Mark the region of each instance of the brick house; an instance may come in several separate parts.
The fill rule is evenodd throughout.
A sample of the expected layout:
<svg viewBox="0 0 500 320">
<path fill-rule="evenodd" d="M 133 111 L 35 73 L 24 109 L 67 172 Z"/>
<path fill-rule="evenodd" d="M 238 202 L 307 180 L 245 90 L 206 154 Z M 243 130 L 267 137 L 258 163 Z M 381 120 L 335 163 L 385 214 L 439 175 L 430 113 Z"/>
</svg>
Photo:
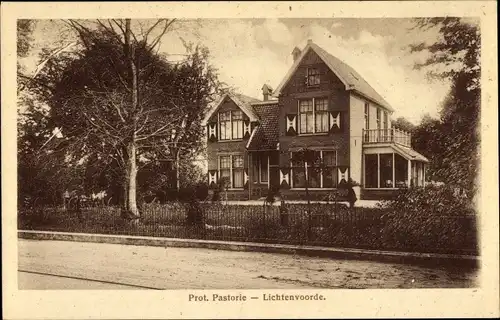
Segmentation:
<svg viewBox="0 0 500 320">
<path fill-rule="evenodd" d="M 361 185 L 355 188 L 358 199 L 380 199 L 390 196 L 396 189 L 424 185 L 426 158 L 411 148 L 411 136 L 407 133 L 391 127 L 392 108 L 356 71 L 309 40 L 304 50 L 296 48 L 292 52 L 294 63 L 274 92 L 268 85 L 263 85 L 263 101 L 238 94 L 226 94 L 213 106 L 203 123 L 207 129 L 208 179 L 212 188 L 223 178 L 228 180 L 228 196 L 232 199 L 256 199 L 266 195 L 270 187 L 279 187 L 280 193 L 285 199 L 304 199 L 306 182 L 312 199 L 323 199 L 350 178 Z M 299 160 L 293 155 L 305 149 L 314 155 L 314 164 Z"/>
</svg>

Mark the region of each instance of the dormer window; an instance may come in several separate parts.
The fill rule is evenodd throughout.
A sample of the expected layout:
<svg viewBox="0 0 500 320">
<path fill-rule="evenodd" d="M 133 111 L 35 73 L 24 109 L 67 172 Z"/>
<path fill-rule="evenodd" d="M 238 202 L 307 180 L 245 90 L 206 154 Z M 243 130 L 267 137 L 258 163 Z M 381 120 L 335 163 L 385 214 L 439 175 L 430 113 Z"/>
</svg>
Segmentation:
<svg viewBox="0 0 500 320">
<path fill-rule="evenodd" d="M 319 69 L 315 68 L 308 68 L 307 71 L 307 86 L 318 86 L 320 83 L 320 76 Z"/>
<path fill-rule="evenodd" d="M 243 115 L 242 111 L 238 110 L 219 112 L 219 132 L 220 140 L 224 140 L 243 139 L 244 124 L 243 119 Z"/>
</svg>

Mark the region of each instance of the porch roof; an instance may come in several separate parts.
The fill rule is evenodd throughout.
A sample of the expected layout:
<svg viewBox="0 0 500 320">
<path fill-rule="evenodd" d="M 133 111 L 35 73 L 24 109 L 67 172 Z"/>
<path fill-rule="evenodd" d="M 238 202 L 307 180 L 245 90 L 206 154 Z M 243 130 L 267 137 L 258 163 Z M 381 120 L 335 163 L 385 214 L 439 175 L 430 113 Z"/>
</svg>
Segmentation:
<svg viewBox="0 0 500 320">
<path fill-rule="evenodd" d="M 271 103 L 266 105 L 253 105 L 253 107 L 258 116 L 261 120 L 255 131 L 250 138 L 247 145 L 247 149 L 251 151 L 264 150 L 276 150 L 279 139 L 279 113 L 277 109 L 278 107 L 276 103 Z"/>
<path fill-rule="evenodd" d="M 395 151 L 408 160 L 414 161 L 429 162 L 429 160 L 424 156 L 411 148 L 402 145 L 396 144 L 395 144 L 391 147 L 396 150 Z"/>
<path fill-rule="evenodd" d="M 379 145 L 375 146 L 371 146 L 363 149 L 363 154 L 377 154 L 390 153 L 394 152 L 398 154 L 404 158 L 408 160 L 414 161 L 429 162 L 427 158 L 413 149 L 409 147 L 400 144 L 394 143 L 386 143 Z"/>
</svg>

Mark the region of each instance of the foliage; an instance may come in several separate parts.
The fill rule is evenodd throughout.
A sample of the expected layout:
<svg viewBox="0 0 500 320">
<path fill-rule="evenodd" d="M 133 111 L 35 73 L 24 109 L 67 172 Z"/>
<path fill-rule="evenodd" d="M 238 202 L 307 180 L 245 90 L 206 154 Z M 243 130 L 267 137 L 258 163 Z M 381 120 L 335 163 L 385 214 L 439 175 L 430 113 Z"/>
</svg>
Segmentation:
<svg viewBox="0 0 500 320">
<path fill-rule="evenodd" d="M 411 133 L 414 131 L 416 126 L 405 118 L 403 117 L 399 117 L 395 120 L 392 120 L 392 127 Z"/>
<path fill-rule="evenodd" d="M 438 187 L 434 186 L 429 186 L 424 188 L 413 188 L 401 190 L 394 200 L 387 202 L 383 205 L 385 213 L 383 217 L 384 225 L 382 232 L 382 239 L 385 246 L 405 247 L 413 250 L 432 246 L 439 248 L 459 248 L 465 239 L 473 238 L 472 242 L 477 244 L 476 226 L 470 224 L 475 214 L 475 208 L 469 199 L 458 194 L 455 189 L 445 186 Z"/>
<path fill-rule="evenodd" d="M 203 132 L 200 123 L 208 104 L 212 101 L 219 87 L 216 72 L 208 62 L 209 51 L 205 48 L 186 44 L 187 54 L 185 60 L 178 63 L 170 63 L 156 51 L 162 36 L 172 24 L 173 20 L 160 19 L 149 28 L 144 28 L 139 32 L 132 31 L 130 19 L 120 20 L 111 19 L 107 21 L 65 21 L 78 36 L 79 42 L 73 50 L 53 56 L 53 52 L 47 49 L 42 50 L 41 58 L 45 64 L 36 77 L 28 79 L 27 83 L 32 97 L 49 111 L 43 118 L 48 122 L 46 132 L 57 130 L 62 137 L 57 139 L 43 135 L 51 143 L 44 146 L 44 151 L 60 155 L 59 162 L 52 162 L 60 168 L 51 168 L 55 175 L 58 169 L 79 166 L 83 168 L 78 175 L 86 192 L 106 189 L 125 206 L 130 213 L 137 215 L 135 200 L 136 196 L 137 175 L 145 165 L 157 169 L 162 161 L 171 163 L 170 170 L 166 175 L 171 178 L 170 172 L 174 171 L 173 180 L 180 182 L 179 176 L 190 178 L 196 176 L 192 168 L 183 164 L 194 158 L 201 149 Z M 171 183 L 162 180 L 158 190 Z M 152 180 L 147 174 L 141 181 L 146 183 Z M 161 33 L 156 32 L 155 28 L 161 28 Z M 20 130 L 27 130 L 25 126 Z"/>
<path fill-rule="evenodd" d="M 149 236 L 265 242 L 270 243 L 287 243 L 386 250 L 477 254 L 477 238 L 475 234 L 475 215 L 464 215 L 463 211 L 435 211 L 418 212 L 410 208 L 410 212 L 400 211 L 402 207 L 397 202 L 381 208 L 356 208 L 352 210 L 343 205 L 325 204 L 287 204 L 287 210 L 281 210 L 276 206 L 269 206 L 264 213 L 259 206 L 243 205 L 225 205 L 221 203 L 195 203 L 191 209 L 186 203 L 172 202 L 165 204 L 147 204 L 141 209 L 141 221 L 134 226 L 121 223 L 117 218 L 117 207 L 105 207 L 83 208 L 83 221 L 79 220 L 75 212 L 53 208 L 44 208 L 42 216 L 21 210 L 19 217 L 19 228 L 29 228 L 37 230 L 54 230 L 93 233 L 129 234 Z M 415 191 L 410 201 L 422 201 L 421 191 Z M 424 199 L 431 199 L 433 195 L 440 199 L 448 197 L 446 193 L 432 193 Z M 311 210 L 311 216 L 305 214 L 306 210 Z"/>
<path fill-rule="evenodd" d="M 445 78 L 451 80 L 452 86 L 442 108 L 439 121 L 423 121 L 414 135 L 417 144 L 416 148 L 432 159 L 430 175 L 449 184 L 457 186 L 466 191 L 470 199 L 477 191 L 477 184 L 479 151 L 480 73 L 480 56 L 481 42 L 479 25 L 473 21 L 467 21 L 462 18 L 447 17 L 443 18 L 428 18 L 416 20 L 416 27 L 423 29 L 435 28 L 442 37 L 436 42 L 431 44 L 421 43 L 416 44 L 411 47 L 412 52 L 428 52 L 428 58 L 422 63 L 415 65 L 417 69 L 425 68 L 431 77 Z"/>
</svg>

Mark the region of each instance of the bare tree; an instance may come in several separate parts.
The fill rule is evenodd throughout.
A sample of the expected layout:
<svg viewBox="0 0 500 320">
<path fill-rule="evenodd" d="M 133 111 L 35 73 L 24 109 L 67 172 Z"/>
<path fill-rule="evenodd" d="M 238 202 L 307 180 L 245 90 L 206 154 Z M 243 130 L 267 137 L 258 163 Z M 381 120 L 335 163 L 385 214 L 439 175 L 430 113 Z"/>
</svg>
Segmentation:
<svg viewBox="0 0 500 320">
<path fill-rule="evenodd" d="M 117 165 L 122 173 L 122 211 L 124 217 L 135 219 L 140 216 L 137 204 L 137 176 L 141 163 L 161 160 L 165 153 L 174 158 L 178 168 L 181 154 L 191 151 L 202 134 L 200 123 L 205 108 L 214 99 L 219 85 L 216 72 L 207 62 L 208 51 L 200 47 L 190 48 L 185 60 L 177 64 L 168 63 L 158 52 L 162 37 L 171 29 L 176 19 L 159 19 L 146 28 L 144 23 L 139 23 L 137 28 L 133 28 L 131 19 L 96 20 L 92 25 L 87 21 L 69 20 L 65 23 L 77 32 L 79 40 L 77 54 L 71 59 L 66 60 L 62 66 L 57 64 L 60 59 L 50 59 L 37 76 L 37 81 L 49 88 L 43 92 L 50 109 L 53 122 L 61 130 L 64 137 L 62 145 L 66 148 L 68 157 L 78 161 L 91 158 L 102 164 L 111 161 Z M 62 70 L 58 73 L 55 66 Z"/>
</svg>

